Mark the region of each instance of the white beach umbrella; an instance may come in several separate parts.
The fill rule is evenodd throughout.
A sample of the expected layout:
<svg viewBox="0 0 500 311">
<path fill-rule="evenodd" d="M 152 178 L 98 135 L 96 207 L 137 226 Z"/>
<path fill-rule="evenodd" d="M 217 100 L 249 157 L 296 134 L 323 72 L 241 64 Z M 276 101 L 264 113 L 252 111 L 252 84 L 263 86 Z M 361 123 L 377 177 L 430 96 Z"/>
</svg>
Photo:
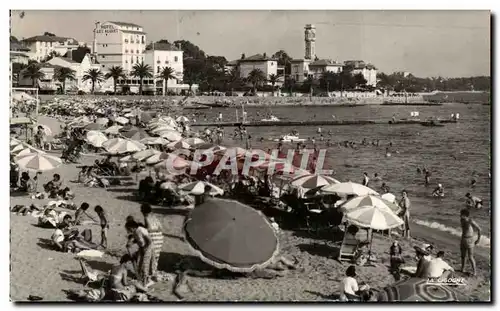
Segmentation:
<svg viewBox="0 0 500 311">
<path fill-rule="evenodd" d="M 349 211 L 345 216 L 347 221 L 356 225 L 363 228 L 370 228 L 376 230 L 386 230 L 398 227 L 404 223 L 391 209 L 387 207 L 365 206 L 361 206 Z"/>
<path fill-rule="evenodd" d="M 291 181 L 292 186 L 299 186 L 303 188 L 309 189 L 316 188 L 322 186 L 334 184 L 338 184 L 341 183 L 337 180 L 329 176 L 310 174 L 312 175 L 303 175 L 296 178 Z"/>
<path fill-rule="evenodd" d="M 56 168 L 62 164 L 62 160 L 60 158 L 50 155 L 37 152 L 36 153 L 32 153 L 21 156 L 16 158 L 16 162 L 21 168 L 26 169 L 37 171 L 46 171 L 51 170 Z"/>
<path fill-rule="evenodd" d="M 115 125 L 113 126 L 112 126 L 106 129 L 104 132 L 110 134 L 119 134 L 120 129 L 121 129 L 124 127 L 119 125 Z"/>
<path fill-rule="evenodd" d="M 201 144 L 205 142 L 205 141 L 199 138 L 195 137 L 192 137 L 184 139 L 185 142 L 192 146 L 199 144 Z"/>
<path fill-rule="evenodd" d="M 168 144 L 167 145 L 168 148 L 177 149 L 189 149 L 191 147 L 188 143 L 183 140 L 177 140 L 179 141 L 175 141 Z"/>
<path fill-rule="evenodd" d="M 116 138 L 107 141 L 103 143 L 102 148 L 103 146 L 106 150 L 106 151 L 112 154 L 121 154 L 129 152 L 135 152 L 140 151 L 147 148 L 146 147 L 146 146 L 136 141 L 132 140 L 124 139 L 120 138 Z"/>
<path fill-rule="evenodd" d="M 129 118 L 135 117 L 137 115 L 135 113 L 131 112 L 124 114 L 124 117 Z"/>
<path fill-rule="evenodd" d="M 86 123 L 91 123 L 90 119 L 86 116 L 80 116 L 70 121 L 68 124 L 69 125 L 77 124 L 81 123 L 88 124 Z"/>
<path fill-rule="evenodd" d="M 349 182 L 342 182 L 342 183 L 327 185 L 322 188 L 321 187 L 321 191 L 329 193 L 336 193 L 342 195 L 353 195 L 360 196 L 373 194 L 371 195 L 377 195 L 379 194 L 372 189 L 357 183 Z"/>
<path fill-rule="evenodd" d="M 168 140 L 172 142 L 173 141 L 177 141 L 182 139 L 182 135 L 180 133 L 172 131 L 167 131 L 159 133 L 159 136 Z"/>
<path fill-rule="evenodd" d="M 161 152 L 163 153 L 155 154 L 147 158 L 145 162 L 150 165 L 159 163 L 160 162 L 168 158 L 169 157 L 169 153 Z"/>
<path fill-rule="evenodd" d="M 132 162 L 136 161 L 132 158 L 132 155 L 127 155 L 123 157 L 118 160 L 118 161 L 123 163 L 124 162 Z"/>
<path fill-rule="evenodd" d="M 103 125 L 107 125 L 109 121 L 109 119 L 105 117 L 100 118 L 96 119 L 95 123 L 97 123 Z"/>
<path fill-rule="evenodd" d="M 15 138 L 11 137 L 9 145 L 11 146 L 9 147 L 13 147 L 18 145 L 21 144 L 21 141 Z"/>
<path fill-rule="evenodd" d="M 397 205 L 397 200 L 395 195 L 391 193 L 386 193 L 382 195 L 381 194 L 381 198 Z"/>
<path fill-rule="evenodd" d="M 159 137 L 147 137 L 142 139 L 141 138 L 140 142 L 147 145 L 165 145 L 169 143 L 169 141 L 163 138 Z"/>
<path fill-rule="evenodd" d="M 210 183 L 201 181 L 195 181 L 190 183 L 184 184 L 179 186 L 179 189 L 194 195 L 200 195 L 204 194 L 206 185 L 210 188 L 209 193 L 210 195 L 214 196 L 218 195 L 222 195 L 224 194 L 224 190 Z"/>
<path fill-rule="evenodd" d="M 95 147 L 102 147 L 104 142 L 108 141 L 108 139 L 102 132 L 98 131 L 88 131 L 86 135 L 86 140 L 87 142 Z"/>
<path fill-rule="evenodd" d="M 152 156 L 157 154 L 161 154 L 161 152 L 157 150 L 153 149 L 144 149 L 146 150 L 139 151 L 135 153 L 132 155 L 131 156 L 132 159 L 138 161 L 143 161 Z"/>
<path fill-rule="evenodd" d="M 176 128 L 173 127 L 168 125 L 163 124 L 153 128 L 151 131 L 153 133 L 159 133 L 165 131 L 177 131 Z"/>
<path fill-rule="evenodd" d="M 183 116 L 180 116 L 176 118 L 176 121 L 179 122 L 189 122 L 189 119 L 187 117 Z"/>
<path fill-rule="evenodd" d="M 114 119 L 114 121 L 120 124 L 124 125 L 129 123 L 129 119 L 128 119 L 124 117 L 118 117 Z"/>
<path fill-rule="evenodd" d="M 373 195 L 362 196 L 356 197 L 344 203 L 341 207 L 344 212 L 348 212 L 355 209 L 359 207 L 367 206 L 371 206 L 379 208 L 390 208 L 393 212 L 397 213 L 401 210 L 398 206 L 391 202 L 386 200 L 381 197 Z"/>
</svg>

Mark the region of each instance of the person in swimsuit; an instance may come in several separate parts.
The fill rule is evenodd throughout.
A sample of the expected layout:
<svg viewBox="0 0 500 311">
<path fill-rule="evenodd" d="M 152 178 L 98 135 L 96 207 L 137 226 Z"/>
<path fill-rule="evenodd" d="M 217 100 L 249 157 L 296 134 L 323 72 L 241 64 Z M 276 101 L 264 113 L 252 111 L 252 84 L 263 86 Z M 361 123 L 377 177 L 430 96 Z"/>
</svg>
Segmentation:
<svg viewBox="0 0 500 311">
<path fill-rule="evenodd" d="M 462 234 L 460 247 L 461 253 L 461 272 L 464 272 L 465 266 L 465 261 L 466 257 L 467 257 L 472 267 L 472 276 L 476 275 L 476 263 L 474 257 L 474 247 L 479 243 L 481 235 L 481 230 L 479 226 L 475 221 L 470 218 L 470 213 L 468 209 L 462 209 L 460 213 L 460 218 L 462 230 Z M 476 230 L 478 235 L 476 240 L 474 238 L 474 230 Z"/>
<path fill-rule="evenodd" d="M 399 203 L 399 205 L 402 209 L 403 210 L 402 215 L 402 217 L 404 221 L 404 236 L 409 239 L 410 237 L 410 226 L 409 222 L 410 216 L 410 208 L 411 204 L 407 194 L 407 190 L 403 190 L 402 193 L 402 197 Z"/>
<path fill-rule="evenodd" d="M 132 260 L 131 256 L 127 254 L 121 257 L 119 265 L 115 265 L 111 270 L 109 281 L 109 288 L 113 295 L 113 300 L 130 300 L 136 292 L 147 292 L 147 289 L 138 282 L 133 280 L 128 280 L 128 271 L 132 270 L 130 266 Z"/>
<path fill-rule="evenodd" d="M 481 200 L 480 198 L 470 195 L 472 194 L 468 193 L 466 195 L 467 200 L 465 205 L 469 208 L 475 207 L 474 208 L 478 209 L 482 208 L 483 204 L 482 198 Z"/>
<path fill-rule="evenodd" d="M 126 221 L 125 227 L 127 231 L 131 236 L 127 245 L 128 252 L 130 253 L 130 242 L 133 241 L 137 244 L 139 248 L 138 253 L 138 257 L 136 270 L 144 286 L 147 286 L 149 280 L 151 263 L 154 259 L 153 252 L 153 248 L 152 241 L 146 228 L 141 226 L 136 222 L 132 220 Z"/>
<path fill-rule="evenodd" d="M 104 248 L 108 247 L 107 246 L 107 234 L 109 229 L 109 225 L 106 214 L 101 206 L 97 205 L 94 209 L 98 216 L 100 221 L 101 231 L 101 246 Z"/>
</svg>

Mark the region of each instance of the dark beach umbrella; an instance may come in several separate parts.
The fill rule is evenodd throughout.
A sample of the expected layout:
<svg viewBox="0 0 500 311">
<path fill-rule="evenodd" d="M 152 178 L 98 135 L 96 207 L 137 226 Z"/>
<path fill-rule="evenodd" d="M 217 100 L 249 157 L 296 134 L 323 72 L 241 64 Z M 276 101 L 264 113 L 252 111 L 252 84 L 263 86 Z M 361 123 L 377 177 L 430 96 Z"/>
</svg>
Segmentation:
<svg viewBox="0 0 500 311">
<path fill-rule="evenodd" d="M 196 254 L 205 262 L 219 269 L 226 269 L 236 272 L 250 272 L 258 268 L 262 268 L 269 264 L 277 254 L 279 243 L 274 231 L 267 219 L 258 211 L 237 201 L 221 199 L 209 199 L 193 209 L 184 224 L 184 231 L 186 240 Z"/>
<path fill-rule="evenodd" d="M 133 128 L 131 129 L 123 132 L 122 135 L 127 138 L 138 141 L 145 138 L 150 137 L 150 136 L 145 130 L 137 128 Z"/>
<path fill-rule="evenodd" d="M 99 123 L 89 123 L 91 124 L 87 124 L 84 128 L 87 130 L 100 130 L 104 129 L 105 126 Z"/>
<path fill-rule="evenodd" d="M 398 282 L 389 287 L 386 288 L 379 292 L 378 301 L 395 301 L 416 302 L 420 302 L 424 301 L 429 302 L 441 302 L 464 301 L 463 296 L 455 291 L 448 285 L 433 284 L 429 283 L 427 279 L 415 278 L 409 278 L 409 279 Z"/>
<path fill-rule="evenodd" d="M 203 142 L 203 143 L 193 145 L 192 147 L 196 149 L 203 150 L 209 149 L 214 147 L 218 145 L 216 145 L 212 143 L 207 142 Z"/>
</svg>

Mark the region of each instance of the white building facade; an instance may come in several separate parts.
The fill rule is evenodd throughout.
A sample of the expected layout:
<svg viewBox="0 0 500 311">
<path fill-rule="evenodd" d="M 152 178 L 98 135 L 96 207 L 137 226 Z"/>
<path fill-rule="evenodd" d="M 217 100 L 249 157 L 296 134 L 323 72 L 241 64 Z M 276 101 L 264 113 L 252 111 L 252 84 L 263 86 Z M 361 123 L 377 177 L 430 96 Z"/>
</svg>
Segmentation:
<svg viewBox="0 0 500 311">
<path fill-rule="evenodd" d="M 29 54 L 30 59 L 35 60 L 39 62 L 42 61 L 50 55 L 54 51 L 61 55 L 65 55 L 68 51 L 77 49 L 79 47 L 79 43 L 75 39 L 63 37 L 41 35 L 43 36 L 36 36 L 25 39 L 20 42 L 29 49 Z"/>
<path fill-rule="evenodd" d="M 94 32 L 93 52 L 97 57 L 97 61 L 100 63 L 102 72 L 107 72 L 112 66 L 119 66 L 123 68 L 125 72 L 129 73 L 135 64 L 140 63 L 145 61 L 144 56 L 146 45 L 146 34 L 141 26 L 132 23 L 120 22 L 113 22 L 110 21 L 102 23 L 97 23 Z"/>
<path fill-rule="evenodd" d="M 83 77 L 88 70 L 93 69 L 100 69 L 100 64 L 94 64 L 90 54 L 87 54 L 82 60 L 81 62 L 77 62 L 71 58 L 61 57 L 54 58 L 46 62 L 52 65 L 57 66 L 69 68 L 75 71 L 75 77 L 76 79 L 72 81 L 68 80 L 66 82 L 66 91 L 82 91 L 87 93 L 91 91 L 91 81 L 82 81 Z M 96 84 L 96 89 L 100 89 L 99 88 Z"/>
<path fill-rule="evenodd" d="M 268 80 L 271 74 L 277 75 L 278 63 L 277 59 L 268 58 L 266 55 L 257 54 L 243 59 L 238 60 L 238 65 L 241 78 L 247 78 L 251 71 L 257 69 L 262 71 Z"/>
</svg>

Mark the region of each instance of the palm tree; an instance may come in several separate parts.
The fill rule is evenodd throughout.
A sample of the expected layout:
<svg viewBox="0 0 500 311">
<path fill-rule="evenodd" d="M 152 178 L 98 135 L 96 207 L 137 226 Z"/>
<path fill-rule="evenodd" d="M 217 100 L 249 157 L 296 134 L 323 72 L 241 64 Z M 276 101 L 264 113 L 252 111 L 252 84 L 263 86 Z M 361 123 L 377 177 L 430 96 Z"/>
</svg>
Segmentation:
<svg viewBox="0 0 500 311">
<path fill-rule="evenodd" d="M 37 88 L 38 80 L 42 79 L 45 75 L 41 70 L 41 66 L 37 63 L 32 63 L 28 65 L 28 66 L 21 74 L 23 78 L 28 78 L 32 80 L 32 85 L 35 89 L 36 86 Z"/>
<path fill-rule="evenodd" d="M 260 86 L 266 79 L 265 74 L 259 69 L 254 69 L 248 74 L 247 81 L 251 83 L 253 87 L 253 93 L 256 94 L 257 86 Z"/>
<path fill-rule="evenodd" d="M 130 74 L 134 77 L 139 78 L 140 82 L 139 90 L 139 94 L 142 95 L 143 83 L 143 79 L 146 78 L 152 78 L 153 76 L 151 67 L 143 62 L 134 65 Z"/>
<path fill-rule="evenodd" d="M 98 69 L 90 69 L 86 71 L 82 78 L 82 80 L 83 82 L 88 81 L 90 80 L 92 84 L 91 93 L 92 94 L 94 94 L 95 84 L 97 82 L 101 82 L 104 80 L 104 76 L 102 72 Z"/>
<path fill-rule="evenodd" d="M 123 78 L 125 78 L 125 73 L 122 67 L 120 66 L 113 66 L 109 68 L 109 72 L 105 74 L 105 79 L 113 78 L 114 88 L 114 94 L 116 94 L 117 89 L 117 85 L 118 79 Z"/>
<path fill-rule="evenodd" d="M 175 70 L 170 67 L 164 67 L 160 73 L 159 76 L 163 81 L 164 79 L 164 86 L 163 95 L 166 95 L 168 88 L 168 80 L 177 78 L 174 76 Z"/>
<path fill-rule="evenodd" d="M 55 71 L 55 79 L 62 83 L 62 90 L 63 94 L 65 93 L 66 89 L 66 80 L 75 80 L 75 71 L 70 68 L 64 67 L 57 67 Z"/>
<path fill-rule="evenodd" d="M 272 96 L 274 97 L 275 84 L 276 84 L 278 80 L 278 76 L 276 74 L 272 74 L 270 75 L 269 76 L 268 82 L 269 81 L 271 83 L 272 87 Z"/>
</svg>

